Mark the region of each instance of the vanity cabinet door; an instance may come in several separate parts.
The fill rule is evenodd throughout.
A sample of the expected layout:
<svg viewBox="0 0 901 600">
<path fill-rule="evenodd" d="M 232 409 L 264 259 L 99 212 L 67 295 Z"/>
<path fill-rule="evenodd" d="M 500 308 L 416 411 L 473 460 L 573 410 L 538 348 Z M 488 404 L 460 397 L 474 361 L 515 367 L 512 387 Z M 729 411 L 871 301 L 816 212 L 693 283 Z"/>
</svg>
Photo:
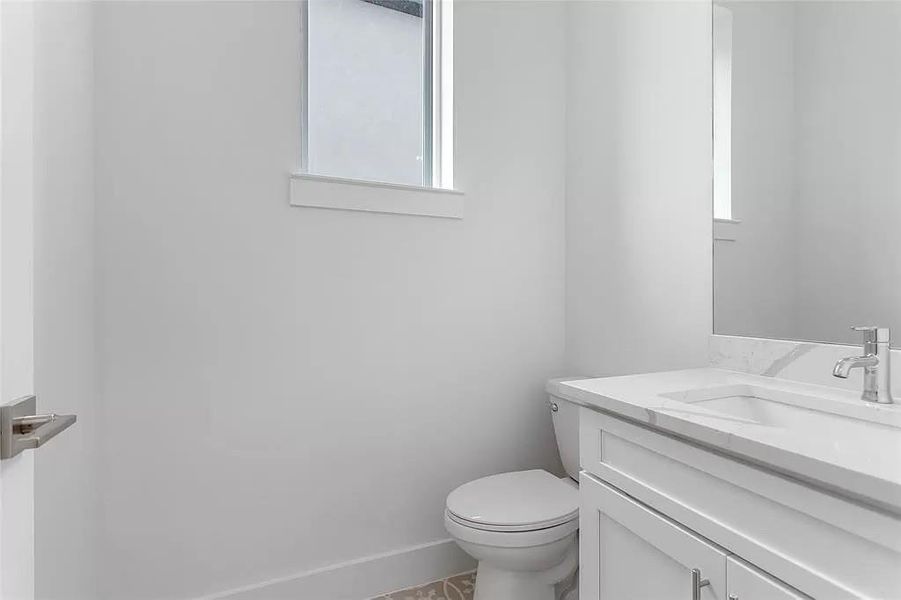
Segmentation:
<svg viewBox="0 0 901 600">
<path fill-rule="evenodd" d="M 734 556 L 730 556 L 727 560 L 727 576 L 728 600 L 810 600 L 809 596 L 791 588 L 762 571 Z"/>
<path fill-rule="evenodd" d="M 582 472 L 581 478 L 580 549 L 580 600 L 726 600 L 726 553 L 665 517 L 610 486 Z M 708 583 L 695 589 L 695 578 Z"/>
</svg>

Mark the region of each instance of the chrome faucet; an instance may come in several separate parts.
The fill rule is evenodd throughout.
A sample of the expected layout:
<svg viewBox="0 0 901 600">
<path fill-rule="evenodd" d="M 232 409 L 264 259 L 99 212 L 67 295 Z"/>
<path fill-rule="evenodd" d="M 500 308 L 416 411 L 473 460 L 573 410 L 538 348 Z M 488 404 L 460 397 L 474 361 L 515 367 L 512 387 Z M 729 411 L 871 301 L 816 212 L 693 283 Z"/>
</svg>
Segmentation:
<svg viewBox="0 0 901 600">
<path fill-rule="evenodd" d="M 857 368 L 864 368 L 864 386 L 862 397 L 864 401 L 882 404 L 890 404 L 894 403 L 891 393 L 890 332 L 889 328 L 869 327 L 855 327 L 851 329 L 864 333 L 863 355 L 859 357 L 853 357 L 845 358 L 837 362 L 833 370 L 833 376 L 845 379 L 848 378 L 852 369 Z"/>
</svg>

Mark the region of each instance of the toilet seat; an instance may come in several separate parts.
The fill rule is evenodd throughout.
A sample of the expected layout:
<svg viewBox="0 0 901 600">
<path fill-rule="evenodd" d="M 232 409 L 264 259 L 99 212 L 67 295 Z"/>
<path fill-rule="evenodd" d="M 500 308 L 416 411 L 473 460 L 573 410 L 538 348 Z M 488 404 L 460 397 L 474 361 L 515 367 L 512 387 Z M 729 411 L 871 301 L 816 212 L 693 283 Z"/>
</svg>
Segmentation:
<svg viewBox="0 0 901 600">
<path fill-rule="evenodd" d="M 501 531 L 482 529 L 468 526 L 455 519 L 450 512 L 445 511 L 445 528 L 455 539 L 474 544 L 504 548 L 526 548 L 546 545 L 556 542 L 576 533 L 579 528 L 578 516 L 567 522 L 556 526 L 529 531 Z"/>
<path fill-rule="evenodd" d="M 464 484 L 449 494 L 446 506 L 446 521 L 450 521 L 460 527 L 488 532 L 511 534 L 545 531 L 546 534 L 562 536 L 578 528 L 579 499 L 577 490 L 570 482 L 559 479 L 544 470 L 530 470 L 489 476 Z M 553 532 L 548 531 L 562 526 L 562 530 Z"/>
</svg>

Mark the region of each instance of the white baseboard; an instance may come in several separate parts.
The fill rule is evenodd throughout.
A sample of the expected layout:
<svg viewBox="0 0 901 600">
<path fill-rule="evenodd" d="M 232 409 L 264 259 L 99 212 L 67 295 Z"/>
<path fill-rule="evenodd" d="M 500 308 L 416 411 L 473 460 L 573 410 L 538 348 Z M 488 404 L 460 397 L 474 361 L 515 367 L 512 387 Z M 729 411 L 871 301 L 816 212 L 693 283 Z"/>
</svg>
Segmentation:
<svg viewBox="0 0 901 600">
<path fill-rule="evenodd" d="M 441 579 L 475 569 L 476 562 L 467 555 L 451 539 L 446 539 L 341 563 L 322 568 L 235 589 L 204 597 L 197 600 L 365 600 L 386 593 Z"/>
</svg>

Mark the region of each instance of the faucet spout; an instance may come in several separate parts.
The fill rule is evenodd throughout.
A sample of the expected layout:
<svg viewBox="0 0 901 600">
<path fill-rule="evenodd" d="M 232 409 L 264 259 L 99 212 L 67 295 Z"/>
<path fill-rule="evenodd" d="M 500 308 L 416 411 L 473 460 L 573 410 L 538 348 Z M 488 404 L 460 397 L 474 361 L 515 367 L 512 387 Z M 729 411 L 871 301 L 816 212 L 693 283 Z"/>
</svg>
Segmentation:
<svg viewBox="0 0 901 600">
<path fill-rule="evenodd" d="M 862 400 L 880 404 L 891 404 L 895 402 L 892 396 L 891 369 L 890 361 L 891 357 L 890 334 L 889 329 L 885 328 L 867 326 L 852 328 L 864 334 L 863 355 L 856 357 L 850 357 L 839 360 L 834 366 L 833 375 L 839 378 L 847 379 L 852 369 L 859 368 L 864 369 Z"/>
<path fill-rule="evenodd" d="M 879 358 L 875 355 L 866 355 L 868 356 L 853 357 L 845 358 L 837 362 L 833 370 L 833 375 L 836 377 L 846 379 L 848 378 L 852 369 L 857 368 L 873 369 L 879 365 Z"/>
</svg>

